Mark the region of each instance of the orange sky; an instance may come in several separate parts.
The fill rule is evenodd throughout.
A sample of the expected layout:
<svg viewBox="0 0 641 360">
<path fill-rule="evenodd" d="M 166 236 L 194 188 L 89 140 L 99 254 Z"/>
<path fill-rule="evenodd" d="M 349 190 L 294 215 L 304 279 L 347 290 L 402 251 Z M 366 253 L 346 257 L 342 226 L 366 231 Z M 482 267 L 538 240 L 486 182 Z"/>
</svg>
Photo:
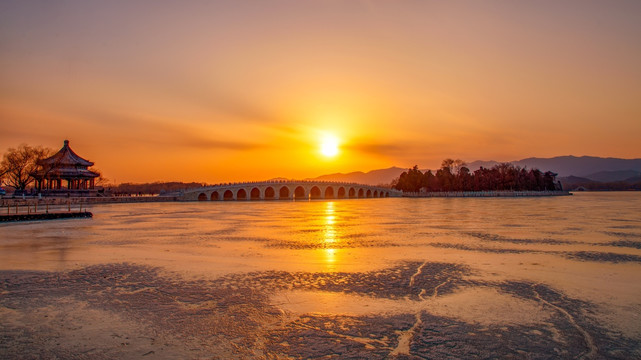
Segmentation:
<svg viewBox="0 0 641 360">
<path fill-rule="evenodd" d="M 276 177 L 301 178 L 336 172 L 362 171 L 393 166 L 438 167 L 444 157 L 506 161 L 533 156 L 584 155 L 641 158 L 641 2 L 637 1 L 380 1 L 376 0 L 248 1 L 199 1 L 172 2 L 148 1 L 0 1 L 0 151 L 25 143 L 59 149 L 67 138 L 75 151 L 94 162 L 107 178 L 118 182 L 170 180 L 210 182 L 266 179 Z M 330 132 L 340 140 L 340 152 L 335 158 L 324 157 L 319 151 L 319 137 Z"/>
</svg>

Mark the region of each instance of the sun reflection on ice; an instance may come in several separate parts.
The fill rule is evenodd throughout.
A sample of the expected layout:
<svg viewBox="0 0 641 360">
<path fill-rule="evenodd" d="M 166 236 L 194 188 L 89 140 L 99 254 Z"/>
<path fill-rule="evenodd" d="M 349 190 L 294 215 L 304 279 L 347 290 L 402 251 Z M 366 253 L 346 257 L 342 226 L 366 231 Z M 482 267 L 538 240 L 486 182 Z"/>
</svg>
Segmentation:
<svg viewBox="0 0 641 360">
<path fill-rule="evenodd" d="M 335 269 L 336 255 L 336 244 L 338 240 L 335 225 L 336 219 L 335 217 L 334 202 L 326 202 L 325 215 L 325 221 L 323 235 L 324 233 L 323 242 L 323 250 L 325 255 L 324 259 L 327 266 L 327 269 L 331 271 Z"/>
<path fill-rule="evenodd" d="M 325 216 L 324 233 L 324 237 L 323 241 L 324 241 L 325 248 L 331 248 L 333 243 L 337 242 L 335 225 L 334 202 L 326 202 Z"/>
</svg>

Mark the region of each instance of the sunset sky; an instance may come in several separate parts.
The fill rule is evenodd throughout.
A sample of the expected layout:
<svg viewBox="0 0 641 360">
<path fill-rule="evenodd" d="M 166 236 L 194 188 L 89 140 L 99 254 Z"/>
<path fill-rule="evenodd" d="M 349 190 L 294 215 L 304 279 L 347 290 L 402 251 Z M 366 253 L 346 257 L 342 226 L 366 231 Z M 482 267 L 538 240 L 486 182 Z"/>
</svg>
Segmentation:
<svg viewBox="0 0 641 360">
<path fill-rule="evenodd" d="M 583 155 L 641 158 L 641 1 L 394 1 L 390 0 L 194 1 L 56 1 L 0 1 L 0 152 L 23 143 L 59 149 L 67 138 L 76 152 L 92 161 L 113 182 L 137 182 L 169 180 L 211 182 L 311 177 L 334 172 L 366 171 L 391 166 L 437 168 L 443 158 L 508 161 L 535 156 Z M 321 149 L 322 141 L 337 142 L 338 153 Z"/>
</svg>

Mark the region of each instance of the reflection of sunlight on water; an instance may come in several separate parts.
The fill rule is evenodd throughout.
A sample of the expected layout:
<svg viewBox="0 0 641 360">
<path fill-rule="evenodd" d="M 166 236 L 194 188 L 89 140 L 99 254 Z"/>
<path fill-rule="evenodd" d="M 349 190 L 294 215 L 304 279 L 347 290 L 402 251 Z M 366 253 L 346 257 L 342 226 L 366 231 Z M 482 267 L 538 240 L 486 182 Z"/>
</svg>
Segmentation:
<svg viewBox="0 0 641 360">
<path fill-rule="evenodd" d="M 336 253 L 335 244 L 337 240 L 335 225 L 334 202 L 327 202 L 325 212 L 324 237 L 323 239 L 324 245 L 325 262 L 327 266 L 327 270 L 333 271 L 335 267 L 336 257 Z"/>
<path fill-rule="evenodd" d="M 323 250 L 325 254 L 325 260 L 328 264 L 332 263 L 336 261 L 336 249 L 328 248 Z"/>
<path fill-rule="evenodd" d="M 333 248 L 333 244 L 337 241 L 336 234 L 335 223 L 334 206 L 334 202 L 326 202 L 325 216 L 324 233 L 324 237 L 323 241 L 326 249 L 330 249 Z"/>
</svg>

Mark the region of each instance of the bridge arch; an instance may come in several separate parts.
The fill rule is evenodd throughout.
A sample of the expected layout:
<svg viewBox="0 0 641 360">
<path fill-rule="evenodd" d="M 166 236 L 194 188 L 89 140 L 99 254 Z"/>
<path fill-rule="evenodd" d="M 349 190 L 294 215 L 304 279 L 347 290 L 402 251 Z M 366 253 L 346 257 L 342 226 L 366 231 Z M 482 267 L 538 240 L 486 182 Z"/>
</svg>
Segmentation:
<svg viewBox="0 0 641 360">
<path fill-rule="evenodd" d="M 351 198 L 356 198 L 356 190 L 352 187 L 350 187 L 348 193 L 348 197 Z"/>
<path fill-rule="evenodd" d="M 295 199 L 300 200 L 305 199 L 307 198 L 305 189 L 301 186 L 297 186 L 294 191 L 294 195 Z"/>
<path fill-rule="evenodd" d="M 250 194 L 250 199 L 253 200 L 260 200 L 261 197 L 260 194 L 261 193 L 259 188 L 255 187 L 251 189 Z"/>
<path fill-rule="evenodd" d="M 275 191 L 273 187 L 269 186 L 264 190 L 264 199 L 269 200 L 271 200 L 275 199 Z"/>
<path fill-rule="evenodd" d="M 319 187 L 317 186 L 313 186 L 310 190 L 310 191 L 309 195 L 310 199 L 317 199 L 321 198 L 321 191 Z"/>
<path fill-rule="evenodd" d="M 379 196 L 378 190 L 374 190 L 373 195 L 374 198 L 378 198 Z"/>
<path fill-rule="evenodd" d="M 333 199 L 334 197 L 334 190 L 332 186 L 327 186 L 325 190 L 324 198 L 327 199 Z"/>
<path fill-rule="evenodd" d="M 210 200 L 212 201 L 216 201 L 220 200 L 220 195 L 218 191 L 214 191 L 211 193 Z"/>
<path fill-rule="evenodd" d="M 290 189 L 286 186 L 282 186 L 279 190 L 279 199 L 289 199 L 290 197 Z M 303 192 L 304 194 L 304 189 Z"/>
<path fill-rule="evenodd" d="M 243 200 L 247 200 L 247 191 L 243 188 L 241 188 L 237 190 L 236 195 L 236 200 L 242 201 Z"/>
<path fill-rule="evenodd" d="M 226 190 L 223 195 L 223 200 L 226 201 L 234 200 L 234 195 L 232 191 L 230 190 Z"/>
<path fill-rule="evenodd" d="M 198 201 L 206 201 L 207 199 L 207 195 L 204 193 L 200 193 L 198 196 Z"/>
<path fill-rule="evenodd" d="M 338 199 L 342 199 L 346 197 L 345 194 L 346 196 L 345 192 L 346 192 L 344 187 L 340 186 L 342 187 L 339 187 L 337 193 L 337 197 Z"/>
<path fill-rule="evenodd" d="M 366 197 L 369 198 L 373 197 L 372 196 L 372 194 L 371 189 L 368 189 L 366 193 Z"/>
<path fill-rule="evenodd" d="M 361 187 L 358 191 L 358 198 L 363 198 L 364 196 L 364 191 Z"/>
</svg>

